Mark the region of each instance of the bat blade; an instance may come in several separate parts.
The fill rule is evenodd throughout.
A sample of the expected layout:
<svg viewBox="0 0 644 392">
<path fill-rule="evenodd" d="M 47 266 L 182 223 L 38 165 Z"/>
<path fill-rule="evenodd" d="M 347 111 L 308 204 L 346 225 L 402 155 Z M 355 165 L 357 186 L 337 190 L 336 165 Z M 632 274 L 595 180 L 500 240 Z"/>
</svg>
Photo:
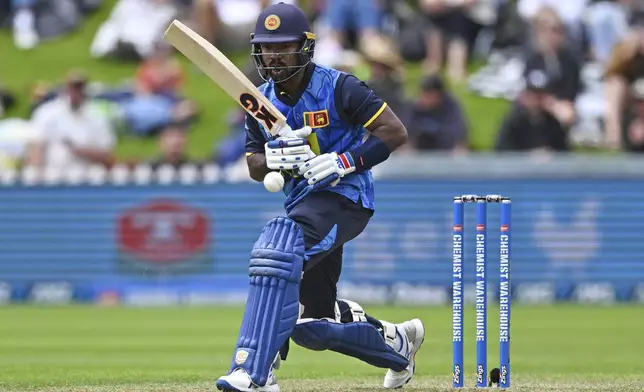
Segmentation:
<svg viewBox="0 0 644 392">
<path fill-rule="evenodd" d="M 286 118 L 225 55 L 209 42 L 194 31 L 178 20 L 174 20 L 164 34 L 164 39 L 178 50 L 237 102 L 241 106 L 259 122 L 264 125 L 265 129 L 275 137 L 286 124 Z"/>
</svg>

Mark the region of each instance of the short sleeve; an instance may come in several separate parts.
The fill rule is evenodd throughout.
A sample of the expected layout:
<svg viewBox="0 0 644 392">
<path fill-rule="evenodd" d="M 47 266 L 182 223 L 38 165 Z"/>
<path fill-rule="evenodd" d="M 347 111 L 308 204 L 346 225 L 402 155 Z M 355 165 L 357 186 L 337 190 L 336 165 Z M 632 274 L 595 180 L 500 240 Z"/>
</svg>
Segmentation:
<svg viewBox="0 0 644 392">
<path fill-rule="evenodd" d="M 245 114 L 245 127 L 246 137 L 245 150 L 247 157 L 255 153 L 264 151 L 264 145 L 266 141 L 258 123 L 251 115 Z"/>
<path fill-rule="evenodd" d="M 367 128 L 385 109 L 388 105 L 380 98 L 362 81 L 352 75 L 346 75 L 340 80 L 336 89 L 336 102 L 340 103 L 339 109 L 343 114 L 344 118 L 353 125 L 361 125 Z"/>
</svg>

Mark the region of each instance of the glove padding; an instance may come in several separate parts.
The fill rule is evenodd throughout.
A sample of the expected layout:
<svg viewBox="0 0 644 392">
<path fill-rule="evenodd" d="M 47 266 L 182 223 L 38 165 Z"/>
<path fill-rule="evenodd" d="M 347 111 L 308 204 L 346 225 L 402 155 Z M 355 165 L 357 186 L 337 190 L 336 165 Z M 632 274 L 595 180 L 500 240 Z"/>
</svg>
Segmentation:
<svg viewBox="0 0 644 392">
<path fill-rule="evenodd" d="M 356 168 L 352 157 L 350 153 L 345 153 L 338 155 L 337 153 L 333 152 L 320 155 L 308 161 L 299 168 L 299 173 L 308 179 L 308 184 L 313 185 L 335 174 L 336 179 L 329 185 L 334 186 L 339 182 L 339 180 L 347 174 L 354 172 Z"/>
<path fill-rule="evenodd" d="M 308 126 L 294 131 L 290 130 L 289 136 L 282 136 L 265 144 L 265 152 L 267 167 L 272 170 L 289 169 L 297 169 L 308 160 L 315 156 L 305 138 L 311 133 L 312 129 Z"/>
</svg>

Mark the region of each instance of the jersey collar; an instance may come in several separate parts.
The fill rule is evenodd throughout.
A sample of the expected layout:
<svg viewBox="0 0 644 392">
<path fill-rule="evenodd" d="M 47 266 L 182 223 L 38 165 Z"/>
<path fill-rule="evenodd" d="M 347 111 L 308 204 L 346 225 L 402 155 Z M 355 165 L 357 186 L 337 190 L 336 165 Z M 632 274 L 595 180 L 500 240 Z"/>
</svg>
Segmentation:
<svg viewBox="0 0 644 392">
<path fill-rule="evenodd" d="M 274 84 L 275 92 L 278 99 L 283 103 L 289 106 L 294 107 L 300 99 L 309 84 L 316 66 L 313 62 L 310 62 L 304 70 L 305 74 L 302 82 L 298 90 L 294 95 L 290 95 L 280 90 L 277 84 Z"/>
</svg>

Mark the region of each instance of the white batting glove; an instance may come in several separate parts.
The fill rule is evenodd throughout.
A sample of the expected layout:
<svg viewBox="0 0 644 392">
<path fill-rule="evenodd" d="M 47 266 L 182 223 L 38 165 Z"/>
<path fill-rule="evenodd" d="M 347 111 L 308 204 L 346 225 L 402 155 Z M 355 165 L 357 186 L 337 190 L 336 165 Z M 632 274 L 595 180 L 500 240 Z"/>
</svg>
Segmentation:
<svg viewBox="0 0 644 392">
<path fill-rule="evenodd" d="M 303 128 L 290 132 L 291 137 L 280 137 L 265 144 L 265 152 L 267 167 L 272 170 L 286 169 L 285 170 L 297 169 L 307 161 L 315 156 L 305 138 L 312 132 L 310 127 Z"/>
<path fill-rule="evenodd" d="M 300 166 L 299 173 L 305 177 L 310 185 L 313 185 L 331 176 L 335 175 L 338 179 L 330 185 L 334 186 L 340 181 L 338 180 L 347 174 L 354 172 L 356 168 L 352 157 L 349 153 L 339 154 L 333 152 L 320 155 Z"/>
<path fill-rule="evenodd" d="M 282 128 L 281 128 L 278 134 L 278 139 L 287 138 L 299 138 L 303 139 L 307 137 L 312 131 L 311 126 L 306 126 L 302 128 L 294 130 L 288 125 L 286 125 Z"/>
</svg>

